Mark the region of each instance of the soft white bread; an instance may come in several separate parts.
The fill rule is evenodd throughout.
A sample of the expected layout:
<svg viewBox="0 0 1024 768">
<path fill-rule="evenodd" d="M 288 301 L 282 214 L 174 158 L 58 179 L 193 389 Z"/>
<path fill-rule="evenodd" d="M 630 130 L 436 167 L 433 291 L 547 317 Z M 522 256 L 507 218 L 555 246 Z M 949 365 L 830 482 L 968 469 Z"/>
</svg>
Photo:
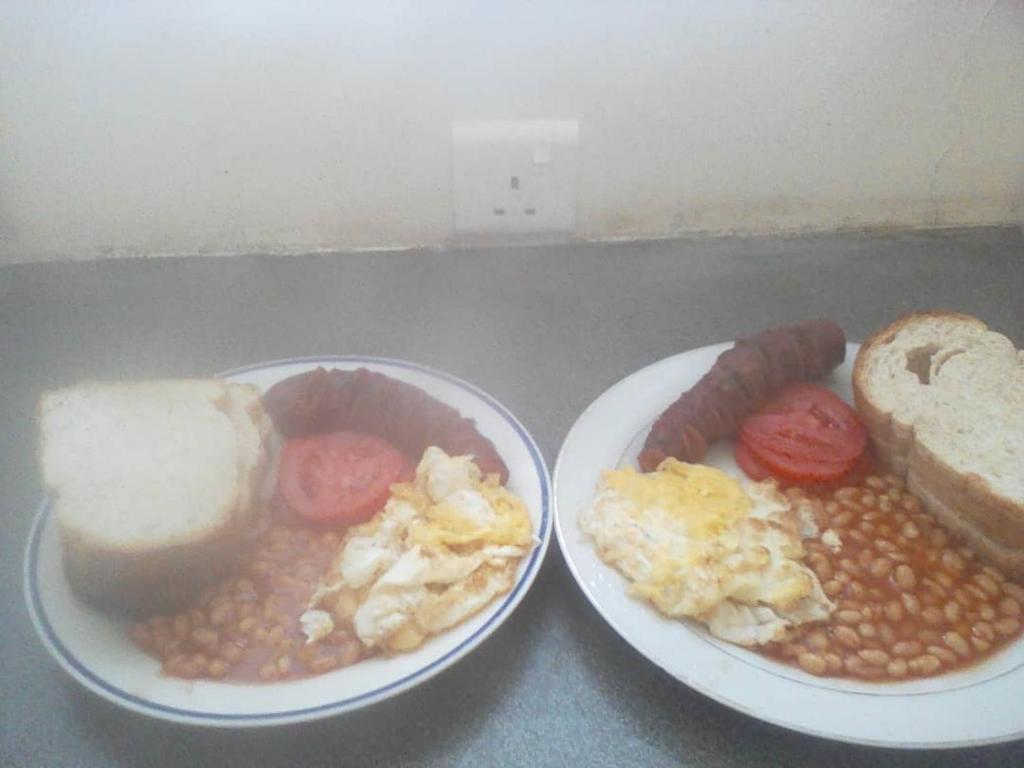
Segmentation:
<svg viewBox="0 0 1024 768">
<path fill-rule="evenodd" d="M 43 394 L 39 406 L 41 467 L 45 485 L 52 498 L 64 548 L 65 569 L 72 587 L 82 594 L 111 605 L 128 609 L 162 610 L 185 599 L 232 567 L 261 521 L 259 492 L 267 465 L 267 446 L 270 429 L 256 387 L 213 380 L 181 380 L 126 383 L 89 383 Z"/>
<path fill-rule="evenodd" d="M 1024 356 L 1006 336 L 990 331 L 979 319 L 964 315 L 940 312 L 915 314 L 899 319 L 864 342 L 854 364 L 854 397 L 882 460 L 908 480 L 908 485 L 944 523 L 995 564 L 1018 578 L 1024 578 Z"/>
</svg>

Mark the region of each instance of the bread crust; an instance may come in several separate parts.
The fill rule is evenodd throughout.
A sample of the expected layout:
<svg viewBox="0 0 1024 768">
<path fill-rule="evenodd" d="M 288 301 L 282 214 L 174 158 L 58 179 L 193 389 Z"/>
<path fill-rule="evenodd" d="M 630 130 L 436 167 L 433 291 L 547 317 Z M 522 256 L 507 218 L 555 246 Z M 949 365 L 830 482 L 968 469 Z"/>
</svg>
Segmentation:
<svg viewBox="0 0 1024 768">
<path fill-rule="evenodd" d="M 944 524 L 975 547 L 981 554 L 1017 578 L 1024 578 L 1024 502 L 1008 498 L 995 491 L 982 476 L 958 471 L 934 451 L 929 449 L 915 439 L 914 424 L 905 424 L 871 400 L 868 377 L 871 358 L 878 348 L 887 344 L 905 327 L 931 319 L 954 320 L 987 331 L 987 326 L 976 317 L 956 312 L 930 311 L 905 315 L 873 334 L 862 345 L 854 362 L 853 383 L 854 401 L 868 430 L 878 455 L 894 472 L 906 478 L 909 487 Z"/>
</svg>

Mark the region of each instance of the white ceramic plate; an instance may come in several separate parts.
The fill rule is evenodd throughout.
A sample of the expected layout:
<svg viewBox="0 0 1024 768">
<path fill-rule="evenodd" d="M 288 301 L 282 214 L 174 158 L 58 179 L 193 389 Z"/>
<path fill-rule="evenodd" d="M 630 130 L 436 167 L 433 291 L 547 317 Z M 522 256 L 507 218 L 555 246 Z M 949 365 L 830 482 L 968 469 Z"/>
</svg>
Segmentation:
<svg viewBox="0 0 1024 768">
<path fill-rule="evenodd" d="M 627 580 L 598 558 L 591 543 L 577 527 L 577 512 L 592 500 L 601 469 L 637 465 L 636 460 L 654 419 L 683 391 L 691 388 L 730 344 L 720 344 L 686 352 L 654 363 L 617 383 L 595 400 L 580 416 L 561 448 L 554 474 L 556 531 L 565 559 L 585 595 L 604 618 L 633 647 L 678 680 L 736 710 L 780 726 L 818 736 L 850 742 L 895 747 L 958 747 L 1002 742 L 1024 737 L 1024 642 L 1018 642 L 981 665 L 937 678 L 877 685 L 815 677 L 711 637 L 698 623 L 668 620 L 651 607 L 626 595 Z M 850 377 L 858 345 L 848 344 L 846 361 L 825 383 L 848 401 L 852 401 Z M 741 476 L 733 460 L 731 444 L 717 444 L 705 461 Z"/>
<path fill-rule="evenodd" d="M 30 616 L 47 649 L 68 673 L 87 688 L 109 700 L 134 711 L 163 719 L 200 725 L 240 727 L 268 725 L 316 719 L 363 707 L 414 687 L 458 661 L 498 628 L 523 598 L 537 574 L 551 536 L 550 488 L 545 462 L 531 435 L 507 409 L 481 390 L 448 374 L 403 361 L 366 357 L 344 356 L 285 360 L 250 366 L 221 374 L 229 380 L 255 383 L 265 391 L 275 382 L 319 366 L 349 369 L 366 367 L 417 386 L 475 420 L 481 433 L 492 440 L 509 469 L 508 487 L 526 502 L 540 543 L 520 565 L 514 589 L 465 622 L 432 639 L 413 652 L 388 658 L 375 658 L 326 674 L 290 682 L 259 685 L 175 679 L 161 675 L 158 663 L 135 648 L 128 638 L 128 621 L 116 619 L 73 597 L 61 568 L 59 535 L 48 505 L 44 501 L 32 528 L 26 551 L 24 585 Z"/>
</svg>

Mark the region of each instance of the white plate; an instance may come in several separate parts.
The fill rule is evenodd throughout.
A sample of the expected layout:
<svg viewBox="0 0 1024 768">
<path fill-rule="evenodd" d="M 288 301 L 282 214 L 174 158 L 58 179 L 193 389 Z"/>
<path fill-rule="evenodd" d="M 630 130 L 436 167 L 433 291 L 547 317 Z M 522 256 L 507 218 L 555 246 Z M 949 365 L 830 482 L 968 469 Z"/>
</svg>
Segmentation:
<svg viewBox="0 0 1024 768">
<path fill-rule="evenodd" d="M 668 620 L 646 603 L 628 597 L 626 579 L 598 558 L 590 541 L 576 525 L 578 511 L 592 500 L 601 469 L 637 465 L 636 460 L 653 420 L 683 391 L 693 386 L 730 344 L 720 344 L 686 352 L 654 363 L 617 383 L 595 400 L 578 419 L 561 447 L 554 474 L 556 532 L 566 561 L 585 595 L 604 618 L 633 647 L 678 680 L 732 708 L 771 723 L 813 735 L 850 742 L 895 747 L 957 747 L 994 743 L 1024 737 L 1024 642 L 1018 642 L 979 666 L 932 679 L 878 685 L 819 678 L 715 639 L 697 623 Z M 825 382 L 846 400 L 852 401 L 850 377 L 858 345 L 848 344 L 846 362 Z M 740 476 L 729 443 L 715 445 L 705 461 Z"/>
<path fill-rule="evenodd" d="M 32 621 L 49 652 L 69 674 L 90 690 L 133 711 L 163 719 L 201 725 L 239 727 L 278 724 L 316 719 L 363 707 L 415 687 L 458 661 L 498 628 L 520 602 L 536 576 L 551 537 L 550 488 L 545 462 L 532 437 L 511 413 L 483 391 L 451 375 L 408 362 L 370 357 L 345 356 L 284 360 L 255 365 L 221 374 L 229 380 L 255 383 L 265 390 L 277 381 L 319 366 L 349 369 L 365 367 L 415 385 L 475 420 L 481 433 L 491 439 L 509 468 L 508 487 L 526 502 L 540 543 L 520 566 L 513 589 L 462 624 L 434 638 L 415 651 L 390 658 L 373 658 L 334 672 L 295 681 L 264 685 L 180 680 L 161 675 L 158 663 L 135 648 L 128 638 L 128 622 L 100 612 L 72 596 L 61 566 L 58 533 L 48 505 L 44 502 L 34 522 L 26 549 L 24 589 Z"/>
</svg>

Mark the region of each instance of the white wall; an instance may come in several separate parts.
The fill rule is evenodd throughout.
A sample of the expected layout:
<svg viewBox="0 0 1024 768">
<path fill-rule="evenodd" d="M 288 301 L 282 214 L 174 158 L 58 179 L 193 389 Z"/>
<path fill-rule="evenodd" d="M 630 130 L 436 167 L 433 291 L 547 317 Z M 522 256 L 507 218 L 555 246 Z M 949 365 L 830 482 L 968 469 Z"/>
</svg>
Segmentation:
<svg viewBox="0 0 1024 768">
<path fill-rule="evenodd" d="M 578 234 L 593 238 L 705 231 L 762 231 L 837 227 L 1020 222 L 1024 215 L 1024 3 L 1016 1 L 725 0 L 504 2 L 286 2 L 88 3 L 0 1 L 0 261 L 110 254 L 276 250 L 445 242 L 450 236 L 450 122 L 454 119 L 578 117 L 581 125 Z"/>
</svg>

